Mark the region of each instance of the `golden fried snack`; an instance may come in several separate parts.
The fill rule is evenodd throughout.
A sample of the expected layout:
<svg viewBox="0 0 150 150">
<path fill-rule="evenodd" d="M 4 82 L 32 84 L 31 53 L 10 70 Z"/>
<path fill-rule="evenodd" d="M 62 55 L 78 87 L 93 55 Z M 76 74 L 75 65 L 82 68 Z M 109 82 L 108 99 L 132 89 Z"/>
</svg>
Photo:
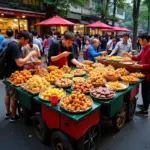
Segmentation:
<svg viewBox="0 0 150 150">
<path fill-rule="evenodd" d="M 44 90 L 48 88 L 50 85 L 50 83 L 45 80 L 47 79 L 43 78 L 39 77 L 41 76 L 35 75 L 27 81 L 24 85 L 23 88 L 28 91 L 34 93 L 39 93 Z"/>
<path fill-rule="evenodd" d="M 60 69 L 60 70 L 64 72 L 65 73 L 70 73 L 71 72 L 71 68 L 69 66 L 65 65 Z"/>
<path fill-rule="evenodd" d="M 55 69 L 55 70 L 50 72 L 50 73 L 45 75 L 45 79 L 51 83 L 52 84 L 53 84 L 58 80 L 62 78 L 63 72 L 59 69 Z"/>
<path fill-rule="evenodd" d="M 14 84 L 14 85 L 18 85 L 23 84 L 32 77 L 32 74 L 29 72 L 31 71 L 25 70 L 21 71 L 17 71 L 11 74 L 10 78 L 8 80 Z"/>
<path fill-rule="evenodd" d="M 61 100 L 60 104 L 62 108 L 68 111 L 73 112 L 82 112 L 87 110 L 91 108 L 93 104 L 92 101 L 93 100 L 91 100 L 86 96 L 85 95 L 80 93 L 80 92 L 73 91 L 69 96 L 64 98 L 64 99 Z"/>
</svg>

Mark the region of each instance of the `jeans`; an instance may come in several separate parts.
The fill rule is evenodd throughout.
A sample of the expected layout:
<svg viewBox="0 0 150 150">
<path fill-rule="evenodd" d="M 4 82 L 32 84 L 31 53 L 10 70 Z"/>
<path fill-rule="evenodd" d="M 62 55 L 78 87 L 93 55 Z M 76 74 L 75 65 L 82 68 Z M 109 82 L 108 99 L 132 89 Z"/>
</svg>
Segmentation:
<svg viewBox="0 0 150 150">
<path fill-rule="evenodd" d="M 144 110 L 148 110 L 149 109 L 150 99 L 150 81 L 144 80 L 142 84 L 142 96 L 143 100 Z"/>
</svg>

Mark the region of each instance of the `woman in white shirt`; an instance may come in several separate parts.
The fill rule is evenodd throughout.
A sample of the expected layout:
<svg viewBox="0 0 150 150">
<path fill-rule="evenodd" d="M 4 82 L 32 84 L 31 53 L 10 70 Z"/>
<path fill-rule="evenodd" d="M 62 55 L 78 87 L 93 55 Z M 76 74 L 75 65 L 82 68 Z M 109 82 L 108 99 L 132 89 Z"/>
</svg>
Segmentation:
<svg viewBox="0 0 150 150">
<path fill-rule="evenodd" d="M 27 56 L 30 52 L 35 50 L 36 51 L 38 52 L 38 59 L 40 56 L 40 50 L 38 46 L 39 45 L 33 44 L 33 40 L 32 36 L 29 42 L 26 46 L 22 47 L 22 50 L 23 58 Z"/>
<path fill-rule="evenodd" d="M 22 47 L 22 54 L 24 59 L 31 51 L 37 51 L 38 52 L 38 56 L 36 57 L 29 58 L 31 59 L 28 61 L 33 61 L 33 59 L 37 59 L 41 57 L 40 52 L 40 50 L 38 46 L 39 45 L 33 44 L 33 38 L 31 35 L 31 37 L 28 44 L 26 46 Z M 32 65 L 32 63 L 30 63 L 24 66 L 25 69 L 36 69 L 39 67 L 37 66 Z"/>
</svg>

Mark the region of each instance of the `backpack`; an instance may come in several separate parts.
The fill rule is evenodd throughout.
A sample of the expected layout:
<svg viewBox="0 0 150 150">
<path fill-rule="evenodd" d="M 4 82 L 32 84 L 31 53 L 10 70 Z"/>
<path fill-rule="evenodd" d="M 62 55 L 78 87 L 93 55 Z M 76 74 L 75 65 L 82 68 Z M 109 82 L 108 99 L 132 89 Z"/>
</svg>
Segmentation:
<svg viewBox="0 0 150 150">
<path fill-rule="evenodd" d="M 9 76 L 9 71 L 7 67 L 7 60 L 6 56 L 8 49 L 8 48 L 11 43 L 14 42 L 13 40 L 12 42 L 10 42 L 6 48 L 4 49 L 2 49 L 4 50 L 0 52 L 0 79 L 3 79 Z"/>
<path fill-rule="evenodd" d="M 84 51 L 83 58 L 84 60 L 88 60 L 88 48 Z"/>
<path fill-rule="evenodd" d="M 7 75 L 7 62 L 6 58 L 7 48 L 5 50 L 0 53 L 0 79 L 2 79 L 6 77 Z"/>
</svg>

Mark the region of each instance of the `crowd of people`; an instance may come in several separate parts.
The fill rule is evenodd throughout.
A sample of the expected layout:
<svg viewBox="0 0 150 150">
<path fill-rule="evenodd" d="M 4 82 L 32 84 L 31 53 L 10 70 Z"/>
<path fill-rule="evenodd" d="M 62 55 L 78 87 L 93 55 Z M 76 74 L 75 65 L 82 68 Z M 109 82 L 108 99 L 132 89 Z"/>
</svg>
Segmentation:
<svg viewBox="0 0 150 150">
<path fill-rule="evenodd" d="M 10 27 L 6 31 L 8 38 L 4 38 L 0 35 L 0 53 L 6 52 L 7 67 L 4 72 L 8 76 L 12 73 L 17 70 L 26 69 L 30 69 L 30 67 L 37 67 L 33 66 L 31 62 L 30 65 L 26 65 L 28 61 L 32 61 L 33 59 L 44 58 L 46 65 L 55 65 L 61 67 L 66 64 L 70 66 L 70 67 L 79 66 L 84 69 L 86 68 L 82 63 L 78 61 L 78 57 L 82 54 L 84 59 L 90 60 L 96 62 L 95 57 L 98 56 L 107 55 L 111 56 L 114 55 L 123 56 L 127 56 L 133 59 L 133 60 L 137 60 L 141 62 L 141 64 L 137 64 L 136 67 L 142 68 L 142 72 L 146 75 L 146 80 L 142 84 L 143 105 L 138 105 L 141 111 L 136 114 L 143 115 L 148 115 L 148 110 L 150 102 L 150 42 L 150 36 L 146 35 L 139 36 L 139 42 L 138 44 L 144 48 L 141 53 L 137 56 L 131 56 L 132 46 L 132 40 L 128 34 L 124 34 L 121 36 L 101 36 L 97 35 L 93 36 L 89 35 L 80 36 L 78 32 L 74 35 L 71 31 L 66 31 L 63 35 L 59 34 L 56 34 L 52 31 L 45 35 L 43 41 L 39 36 L 37 31 L 35 30 L 30 33 L 27 31 L 20 31 L 18 34 L 17 39 L 13 39 L 14 31 Z M 17 100 L 17 94 L 14 88 L 6 86 L 6 94 L 5 98 L 6 112 L 5 118 L 10 120 L 12 122 L 19 120 L 21 118 L 16 114 Z"/>
</svg>

